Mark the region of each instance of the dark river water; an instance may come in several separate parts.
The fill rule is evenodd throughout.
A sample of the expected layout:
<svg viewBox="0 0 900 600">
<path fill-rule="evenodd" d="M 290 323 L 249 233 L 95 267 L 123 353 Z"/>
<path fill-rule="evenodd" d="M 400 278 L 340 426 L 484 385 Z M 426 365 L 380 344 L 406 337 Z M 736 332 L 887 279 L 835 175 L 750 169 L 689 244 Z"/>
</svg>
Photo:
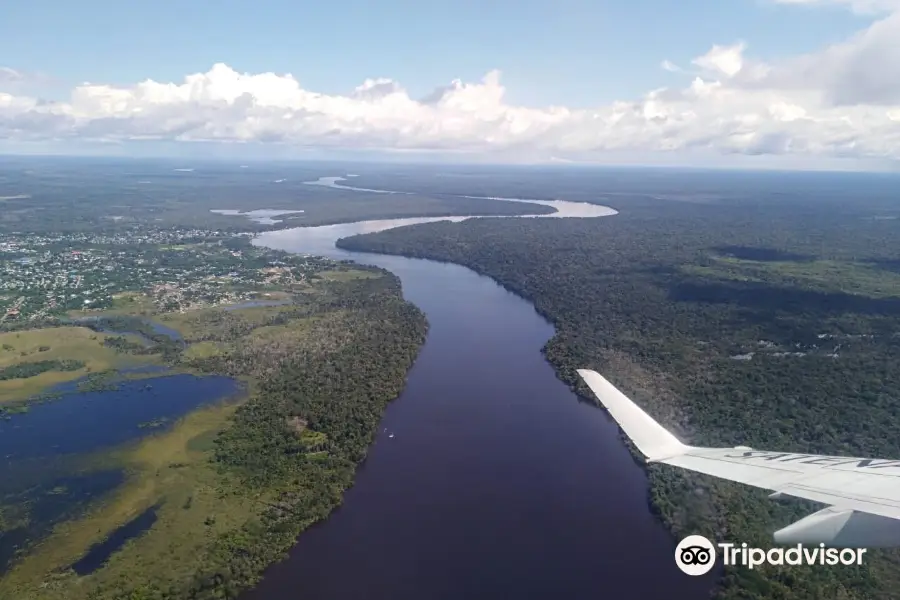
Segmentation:
<svg viewBox="0 0 900 600">
<path fill-rule="evenodd" d="M 398 257 L 336 251 L 332 243 L 340 237 L 428 219 L 408 219 L 268 232 L 255 243 L 290 251 L 353 260 L 386 268 L 401 277 L 405 297 L 425 312 L 431 329 L 401 396 L 388 407 L 375 443 L 342 507 L 321 523 L 304 532 L 287 560 L 270 568 L 259 586 L 244 596 L 245 600 L 321 600 L 640 599 L 706 599 L 712 584 L 710 577 L 693 578 L 679 572 L 674 561 L 675 542 L 648 510 L 646 478 L 619 438 L 616 426 L 603 411 L 579 400 L 557 377 L 540 352 L 555 331 L 528 303 L 490 280 L 460 266 Z"/>
</svg>

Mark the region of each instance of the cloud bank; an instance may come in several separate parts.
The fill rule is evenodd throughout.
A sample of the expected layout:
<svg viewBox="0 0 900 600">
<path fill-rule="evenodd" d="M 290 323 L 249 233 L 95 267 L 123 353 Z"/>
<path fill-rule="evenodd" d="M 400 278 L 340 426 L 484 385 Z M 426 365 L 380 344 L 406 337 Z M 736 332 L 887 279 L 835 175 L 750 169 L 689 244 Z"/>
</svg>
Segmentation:
<svg viewBox="0 0 900 600">
<path fill-rule="evenodd" d="M 422 98 L 412 98 L 398 81 L 370 78 L 346 95 L 327 95 L 304 89 L 292 74 L 241 74 L 224 64 L 216 64 L 208 72 L 189 75 L 181 83 L 163 83 L 149 80 L 126 87 L 84 84 L 73 89 L 67 101 L 51 102 L 15 93 L 3 85 L 20 77 L 12 68 L 0 68 L 0 139 L 15 142 L 44 142 L 51 140 L 127 141 L 146 140 L 273 143 L 303 147 L 517 156 L 549 161 L 592 160 L 615 153 L 662 154 L 697 151 L 715 155 L 750 155 L 900 159 L 900 31 L 900 0 L 775 0 L 783 4 L 842 5 L 854 11 L 880 13 L 875 22 L 843 43 L 772 64 L 753 59 L 746 44 L 716 45 L 684 67 L 667 60 L 660 67 L 685 77 L 683 86 L 651 90 L 642 97 L 586 109 L 523 107 L 507 103 L 499 71 L 491 71 L 479 82 L 454 81 Z"/>
</svg>

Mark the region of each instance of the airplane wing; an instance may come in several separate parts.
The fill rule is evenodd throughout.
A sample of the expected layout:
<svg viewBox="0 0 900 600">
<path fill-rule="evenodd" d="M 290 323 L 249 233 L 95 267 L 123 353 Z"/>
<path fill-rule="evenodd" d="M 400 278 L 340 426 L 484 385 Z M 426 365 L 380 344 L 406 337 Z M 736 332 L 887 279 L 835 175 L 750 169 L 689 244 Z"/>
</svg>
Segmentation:
<svg viewBox="0 0 900 600">
<path fill-rule="evenodd" d="M 756 450 L 747 447 L 721 448 L 694 447 L 684 444 L 599 374 L 592 370 L 580 369 L 578 373 L 649 463 L 665 464 L 772 491 L 771 498 L 796 497 L 830 505 L 774 533 L 774 540 L 779 543 L 825 544 L 834 547 L 868 548 L 900 546 L 900 460 L 845 457 Z"/>
</svg>

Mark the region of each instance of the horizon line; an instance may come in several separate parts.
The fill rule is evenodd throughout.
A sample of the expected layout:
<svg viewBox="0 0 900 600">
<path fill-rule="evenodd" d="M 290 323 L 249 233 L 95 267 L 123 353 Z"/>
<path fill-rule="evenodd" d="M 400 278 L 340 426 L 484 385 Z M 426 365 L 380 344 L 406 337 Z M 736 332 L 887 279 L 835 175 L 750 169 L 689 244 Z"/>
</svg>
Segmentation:
<svg viewBox="0 0 900 600">
<path fill-rule="evenodd" d="M 728 165 L 687 165 L 621 162 L 623 163 L 598 163 L 578 161 L 517 162 L 412 160 L 381 159 L 374 157 L 352 158 L 310 157 L 257 157 L 205 156 L 183 157 L 168 154 L 128 155 L 106 154 L 88 154 L 53 152 L 22 153 L 0 149 L 0 156 L 19 159 L 70 159 L 92 161 L 159 161 L 191 163 L 278 164 L 326 163 L 356 165 L 424 167 L 521 169 L 638 170 L 720 172 L 803 173 L 826 173 L 888 175 L 900 174 L 900 164 L 882 168 L 846 167 L 848 168 L 802 166 Z"/>
</svg>

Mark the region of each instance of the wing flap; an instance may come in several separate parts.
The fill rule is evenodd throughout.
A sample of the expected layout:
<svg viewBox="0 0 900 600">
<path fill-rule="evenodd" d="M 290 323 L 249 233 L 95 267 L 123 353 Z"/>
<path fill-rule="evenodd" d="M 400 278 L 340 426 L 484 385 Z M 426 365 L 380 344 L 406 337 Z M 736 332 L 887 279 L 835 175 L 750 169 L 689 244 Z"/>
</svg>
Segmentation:
<svg viewBox="0 0 900 600">
<path fill-rule="evenodd" d="M 805 468 L 799 463 L 793 468 L 772 465 L 736 464 L 730 461 L 723 461 L 703 456 L 701 448 L 700 453 L 677 456 L 659 462 L 716 477 L 790 496 L 839 507 L 858 510 L 892 518 L 900 518 L 900 480 L 891 476 L 893 485 L 888 484 L 881 475 L 870 473 L 857 473 L 836 469 L 823 469 L 814 473 L 812 465 Z"/>
</svg>

